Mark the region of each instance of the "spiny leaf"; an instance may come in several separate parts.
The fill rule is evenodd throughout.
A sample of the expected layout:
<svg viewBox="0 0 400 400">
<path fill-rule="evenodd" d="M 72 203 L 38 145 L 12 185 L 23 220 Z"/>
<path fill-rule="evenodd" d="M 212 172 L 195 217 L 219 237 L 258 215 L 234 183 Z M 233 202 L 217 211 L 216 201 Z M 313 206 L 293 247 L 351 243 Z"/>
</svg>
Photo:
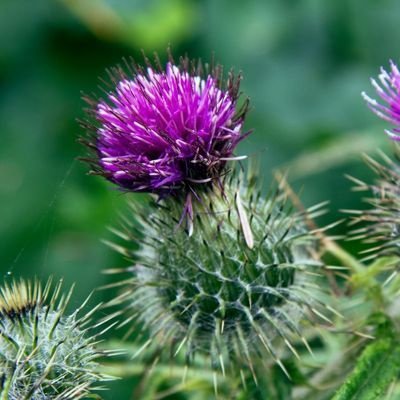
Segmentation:
<svg viewBox="0 0 400 400">
<path fill-rule="evenodd" d="M 358 360 L 354 370 L 343 385 L 334 396 L 333 400 L 372 400 L 381 399 L 387 391 L 391 383 L 398 375 L 400 371 L 400 343 L 395 339 L 391 337 L 384 337 L 372 342 L 364 351 Z"/>
</svg>

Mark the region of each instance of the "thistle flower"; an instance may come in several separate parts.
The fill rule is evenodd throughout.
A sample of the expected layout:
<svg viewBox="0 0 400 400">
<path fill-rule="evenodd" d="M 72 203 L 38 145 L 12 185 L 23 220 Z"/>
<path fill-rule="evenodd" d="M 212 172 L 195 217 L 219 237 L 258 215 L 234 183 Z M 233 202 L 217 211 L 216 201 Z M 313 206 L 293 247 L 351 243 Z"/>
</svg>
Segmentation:
<svg viewBox="0 0 400 400">
<path fill-rule="evenodd" d="M 392 61 L 390 61 L 391 70 L 388 73 L 385 69 L 381 68 L 381 72 L 379 76 L 379 82 L 373 79 L 371 79 L 372 84 L 383 101 L 387 103 L 387 105 L 383 105 L 379 103 L 374 99 L 370 98 L 365 92 L 361 93 L 367 103 L 368 107 L 377 115 L 381 118 L 391 123 L 395 127 L 391 130 L 385 130 L 391 139 L 398 141 L 400 140 L 400 72 L 396 64 Z"/>
<path fill-rule="evenodd" d="M 227 365 L 244 374 L 250 369 L 257 380 L 255 365 L 260 362 L 267 364 L 275 362 L 287 373 L 282 360 L 287 350 L 298 356 L 294 341 L 309 347 L 301 328 L 304 323 L 327 320 L 321 311 L 323 294 L 316 282 L 323 266 L 312 254 L 317 240 L 305 227 L 305 212 L 290 212 L 290 206 L 280 190 L 264 198 L 254 187 L 254 178 L 244 183 L 235 179 L 225 182 L 225 198 L 210 192 L 204 205 L 204 213 L 198 213 L 196 223 L 198 228 L 191 237 L 182 229 L 175 232 L 174 227 L 179 214 L 175 203 L 155 204 L 152 213 L 134 206 L 134 214 L 140 224 L 137 233 L 133 222 L 121 235 L 129 241 L 142 237 L 140 251 L 123 250 L 124 254 L 137 262 L 127 271 L 134 276 L 125 284 L 125 292 L 116 300 L 115 304 L 126 303 L 126 312 L 132 316 L 125 319 L 124 325 L 135 321 L 136 326 L 151 330 L 151 339 L 144 346 L 157 342 L 161 349 L 169 348 L 172 355 L 184 351 L 188 365 L 193 361 L 195 354 L 202 353 L 209 355 L 212 367 L 221 369 L 224 374 Z M 311 215 L 321 213 L 318 206 L 309 211 Z"/>
<path fill-rule="evenodd" d="M 157 58 L 155 67 L 147 60 L 147 70 L 133 63 L 126 68 L 116 67 L 110 71 L 113 87 L 106 93 L 106 99 L 95 100 L 86 98 L 90 106 L 89 114 L 94 117 L 95 123 L 89 122 L 83 125 L 94 133 L 94 138 L 86 143 L 96 151 L 96 160 L 90 160 L 94 172 L 102 175 L 126 191 L 154 193 L 163 196 L 171 194 L 184 197 L 217 180 L 223 175 L 227 161 L 234 158 L 234 149 L 243 137 L 242 127 L 247 108 L 247 100 L 240 109 L 237 109 L 241 76 L 235 76 L 230 72 L 224 85 L 222 67 L 218 65 L 204 68 L 201 63 L 190 62 L 187 57 L 181 59 L 179 65 L 175 65 L 172 56 L 164 71 Z"/>
<path fill-rule="evenodd" d="M 0 288 L 0 400 L 61 400 L 86 398 L 95 383 L 107 379 L 96 372 L 97 366 L 96 359 L 101 355 L 94 347 L 98 335 L 90 334 L 90 318 L 94 310 L 81 317 L 77 317 L 83 306 L 70 315 L 63 314 L 73 290 L 66 295 L 61 295 L 61 281 L 52 288 L 51 280 L 43 287 L 36 281 L 33 283 L 22 280 Z"/>
</svg>

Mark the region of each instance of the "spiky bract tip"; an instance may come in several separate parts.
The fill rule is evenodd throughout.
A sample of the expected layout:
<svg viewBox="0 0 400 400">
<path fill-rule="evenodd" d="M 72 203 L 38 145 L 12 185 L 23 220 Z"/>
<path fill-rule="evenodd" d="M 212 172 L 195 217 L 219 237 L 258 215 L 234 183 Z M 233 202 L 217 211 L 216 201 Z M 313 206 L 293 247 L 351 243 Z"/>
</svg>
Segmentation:
<svg viewBox="0 0 400 400">
<path fill-rule="evenodd" d="M 364 200 L 370 207 L 365 210 L 351 210 L 352 218 L 352 223 L 357 225 L 362 224 L 363 226 L 354 230 L 351 234 L 350 239 L 360 239 L 370 246 L 364 252 L 367 259 L 373 259 L 379 256 L 390 256 L 400 257 L 400 148 L 396 146 L 395 157 L 394 161 L 380 151 L 381 162 L 369 156 L 365 156 L 366 163 L 375 174 L 376 176 L 375 182 L 371 184 L 352 178 L 351 178 L 356 184 L 355 190 L 369 192 L 370 196 Z"/>
<path fill-rule="evenodd" d="M 78 316 L 80 309 L 69 315 L 64 313 L 73 289 L 66 294 L 62 294 L 62 282 L 53 285 L 50 279 L 44 287 L 37 281 L 32 282 L 22 280 L 3 285 L 0 289 L 0 400 L 61 400 L 86 398 L 97 383 L 108 378 L 96 372 L 98 366 L 96 359 L 102 354 L 95 349 L 97 335 L 91 331 L 90 317 L 94 309 L 82 317 Z"/>
</svg>

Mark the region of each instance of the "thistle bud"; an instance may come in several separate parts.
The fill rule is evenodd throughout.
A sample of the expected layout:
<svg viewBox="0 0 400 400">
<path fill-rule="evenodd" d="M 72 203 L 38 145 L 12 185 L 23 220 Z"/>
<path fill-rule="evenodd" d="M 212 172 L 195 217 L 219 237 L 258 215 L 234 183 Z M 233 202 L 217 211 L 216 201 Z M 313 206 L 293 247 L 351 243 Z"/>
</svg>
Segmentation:
<svg viewBox="0 0 400 400">
<path fill-rule="evenodd" d="M 0 290 L 0 400 L 25 400 L 78 399 L 85 398 L 97 383 L 107 378 L 96 372 L 98 365 L 96 360 L 101 354 L 95 349 L 96 335 L 90 332 L 91 328 L 90 317 L 95 310 L 90 311 L 83 317 L 77 316 L 82 307 L 70 315 L 64 313 L 72 291 L 61 295 L 62 285 L 61 281 L 53 287 L 50 279 L 44 288 L 40 283 L 20 280 L 3 286 Z"/>
</svg>

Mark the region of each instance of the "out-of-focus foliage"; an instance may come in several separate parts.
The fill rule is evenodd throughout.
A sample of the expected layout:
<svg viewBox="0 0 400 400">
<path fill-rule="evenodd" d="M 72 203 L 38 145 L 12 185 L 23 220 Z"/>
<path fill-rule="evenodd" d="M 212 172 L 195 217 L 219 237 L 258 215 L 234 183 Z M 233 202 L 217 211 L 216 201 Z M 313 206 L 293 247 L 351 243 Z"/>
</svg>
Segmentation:
<svg viewBox="0 0 400 400">
<path fill-rule="evenodd" d="M 331 2 L 312 0 L 251 0 L 246 2 L 235 0 L 34 0 L 1 0 L 0 5 L 0 116 L 2 144 L 0 148 L 0 237 L 1 277 L 38 275 L 41 279 L 50 274 L 65 276 L 68 283 L 77 281 L 77 294 L 83 297 L 95 287 L 107 281 L 99 272 L 105 268 L 122 265 L 121 259 L 98 240 L 110 236 L 105 226 L 117 224 L 119 214 L 125 204 L 124 197 L 99 179 L 84 175 L 88 168 L 74 159 L 86 151 L 75 141 L 81 133 L 75 120 L 83 115 L 80 91 L 97 91 L 98 77 L 104 75 L 104 69 L 118 62 L 125 56 L 141 59 L 140 48 L 151 54 L 154 49 L 165 59 L 164 49 L 171 43 L 175 56 L 184 53 L 207 60 L 214 51 L 219 62 L 244 72 L 243 90 L 251 99 L 253 106 L 246 126 L 256 130 L 239 152 L 260 157 L 266 181 L 271 180 L 271 168 L 292 165 L 292 180 L 297 187 L 304 187 L 303 198 L 307 205 L 330 199 L 332 212 L 324 218 L 326 222 L 337 219 L 339 208 L 355 208 L 360 196 L 350 192 L 344 173 L 366 178 L 369 173 L 360 160 L 359 153 L 389 146 L 380 122 L 367 111 L 360 97 L 361 90 L 369 89 L 369 76 L 376 75 L 379 66 L 387 63 L 389 58 L 399 60 L 400 4 L 397 0 L 342 0 Z M 113 385 L 118 398 L 129 398 L 132 382 L 123 380 Z M 111 392 L 104 397 L 113 398 Z"/>
<path fill-rule="evenodd" d="M 194 2 L 179 0 L 160 1 L 156 0 L 139 0 L 135 1 L 123 0 L 61 0 L 77 17 L 81 19 L 90 30 L 102 40 L 113 41 L 150 51 L 165 50 L 165 38 L 172 43 L 179 42 L 183 39 L 189 38 L 195 33 L 193 28 L 198 25 L 197 20 L 199 16 Z"/>
</svg>

